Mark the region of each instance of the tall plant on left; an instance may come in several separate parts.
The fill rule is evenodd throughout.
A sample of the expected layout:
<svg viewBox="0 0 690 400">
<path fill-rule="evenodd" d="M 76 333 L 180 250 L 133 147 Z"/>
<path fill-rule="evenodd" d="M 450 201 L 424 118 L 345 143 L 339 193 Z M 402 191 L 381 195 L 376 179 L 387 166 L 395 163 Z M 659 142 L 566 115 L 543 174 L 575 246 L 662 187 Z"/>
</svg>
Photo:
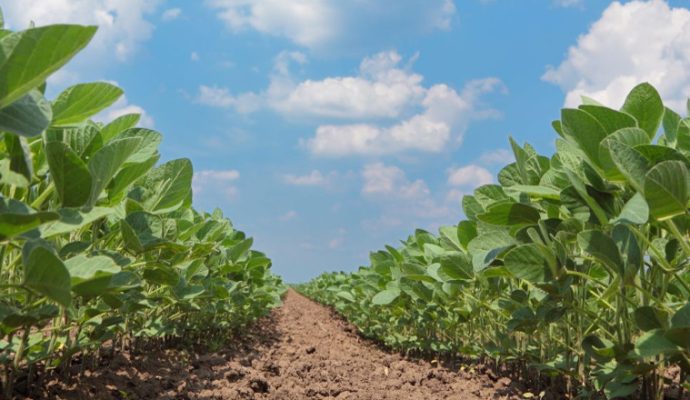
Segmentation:
<svg viewBox="0 0 690 400">
<path fill-rule="evenodd" d="M 285 286 L 269 270 L 271 262 L 264 254 L 251 249 L 252 242 L 218 211 L 211 214 L 198 212 L 192 208 L 192 165 L 188 159 L 171 160 L 158 166 L 161 133 L 137 127 L 140 115 L 126 114 L 105 125 L 88 119 L 117 101 L 123 90 L 103 81 L 70 86 L 51 101 L 45 99 L 46 79 L 86 46 L 96 32 L 96 26 L 55 25 L 14 32 L 5 29 L 0 15 L 0 369 L 5 398 L 10 398 L 18 381 L 30 388 L 36 370 L 53 371 L 60 369 L 68 375 L 74 355 L 80 353 L 82 366 L 89 360 L 97 361 L 106 342 L 113 349 L 130 349 L 145 345 L 149 338 L 182 340 L 192 343 L 221 339 L 278 304 Z"/>
<path fill-rule="evenodd" d="M 90 212 L 80 212 L 77 207 L 84 206 L 88 186 L 82 180 L 86 167 L 76 155 L 58 145 L 45 146 L 43 138 L 71 128 L 114 102 L 122 93 L 120 89 L 105 83 L 86 84 L 68 89 L 52 103 L 45 98 L 46 79 L 64 65 L 90 42 L 97 30 L 95 26 L 59 25 L 36 27 L 16 32 L 5 29 L 4 19 L 0 10 L 0 153 L 0 239 L 2 243 L 0 248 L 0 357 L 4 368 L 2 382 L 6 397 L 10 397 L 15 373 L 25 359 L 32 335 L 50 323 L 60 324 L 59 317 L 65 315 L 72 301 L 70 275 L 54 246 L 46 240 L 41 229 L 51 222 L 63 220 L 69 213 L 76 219 L 82 218 L 93 219 Z M 61 204 L 50 204 L 51 195 L 57 190 Z M 66 230 L 78 229 L 82 223 L 65 225 Z M 47 342 L 47 352 L 56 343 Z"/>
</svg>

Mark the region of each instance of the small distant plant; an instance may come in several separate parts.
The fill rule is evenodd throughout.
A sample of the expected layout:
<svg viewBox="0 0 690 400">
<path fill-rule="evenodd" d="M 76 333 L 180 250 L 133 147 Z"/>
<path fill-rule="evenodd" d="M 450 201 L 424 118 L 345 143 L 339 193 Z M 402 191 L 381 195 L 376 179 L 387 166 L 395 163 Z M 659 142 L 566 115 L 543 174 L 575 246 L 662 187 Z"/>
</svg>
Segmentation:
<svg viewBox="0 0 690 400">
<path fill-rule="evenodd" d="M 647 399 L 662 399 L 668 386 L 663 373 L 674 367 L 680 369 L 679 391 L 688 386 L 687 377 L 690 372 L 690 257 L 688 201 L 690 197 L 690 120 L 665 107 L 657 91 L 646 82 L 632 89 L 621 110 L 611 109 L 587 97 L 577 109 L 562 109 L 560 120 L 554 122 L 557 152 L 550 157 L 539 155 L 532 146 L 510 141 L 516 160 L 500 171 L 497 184 L 483 185 L 461 200 L 466 219 L 455 226 L 442 227 L 438 236 L 419 229 L 399 247 L 371 253 L 371 265 L 351 274 L 331 273 L 322 275 L 299 289 L 309 296 L 336 307 L 364 333 L 398 349 L 432 353 L 459 354 L 507 363 L 524 377 L 533 375 L 554 385 L 565 382 L 568 389 L 576 388 L 582 398 L 619 398 L 631 396 Z"/>
<path fill-rule="evenodd" d="M 73 356 L 79 354 L 82 366 L 117 348 L 132 350 L 145 345 L 149 339 L 215 343 L 280 303 L 280 295 L 284 290 L 281 280 L 270 272 L 271 261 L 262 253 L 252 250 L 252 239 L 234 228 L 221 212 L 202 213 L 192 209 L 192 163 L 184 158 L 159 164 L 161 133 L 136 126 L 141 116 L 129 113 L 105 125 L 88 119 L 115 102 L 122 94 L 122 89 L 105 82 L 81 83 L 68 88 L 51 101 L 45 98 L 46 79 L 86 46 L 96 32 L 96 26 L 52 25 L 13 32 L 5 29 L 0 12 L 0 364 L 4 397 L 11 398 L 14 382 L 23 381 L 30 389 L 34 373 L 61 370 L 68 376 Z"/>
</svg>

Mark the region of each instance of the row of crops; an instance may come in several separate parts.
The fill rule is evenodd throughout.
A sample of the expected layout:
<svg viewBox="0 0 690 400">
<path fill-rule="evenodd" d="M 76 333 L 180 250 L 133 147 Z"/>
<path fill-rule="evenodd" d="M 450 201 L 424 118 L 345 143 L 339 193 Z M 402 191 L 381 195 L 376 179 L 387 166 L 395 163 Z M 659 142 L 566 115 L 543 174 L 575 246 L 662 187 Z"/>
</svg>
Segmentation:
<svg viewBox="0 0 690 400">
<path fill-rule="evenodd" d="M 665 107 L 655 89 L 647 83 L 634 87 L 619 112 L 586 97 L 577 109 L 562 109 L 561 119 L 552 124 L 558 135 L 555 154 L 550 157 L 540 155 L 529 145 L 521 146 L 511 140 L 515 160 L 498 173 L 498 184 L 483 185 L 461 200 L 466 219 L 455 226 L 441 227 L 438 236 L 419 229 L 399 246 L 372 253 L 369 265 L 353 273 L 326 273 L 299 289 L 308 296 L 334 307 L 368 336 L 376 338 L 393 348 L 430 354 L 441 353 L 488 359 L 540 375 L 540 379 L 563 383 L 584 398 L 639 396 L 646 399 L 661 398 L 669 387 L 671 374 L 677 373 L 673 390 L 682 390 L 690 365 L 690 255 L 688 202 L 690 191 L 690 120 Z"/>
<path fill-rule="evenodd" d="M 46 79 L 86 46 L 96 31 L 95 26 L 55 25 L 14 32 L 4 29 L 0 13 L 0 363 L 3 391 L 7 399 L 20 383 L 30 388 L 36 372 L 70 372 L 69 365 L 78 356 L 82 364 L 97 360 L 105 351 L 130 350 L 153 340 L 177 340 L 186 343 L 219 343 L 279 303 L 285 286 L 270 271 L 271 261 L 263 254 L 251 249 L 252 242 L 217 210 L 210 214 L 192 209 L 192 165 L 186 158 L 159 163 L 160 132 L 136 127 L 140 115 L 126 114 L 105 125 L 88 119 L 115 102 L 123 93 L 117 86 L 102 82 L 79 84 L 68 88 L 51 101 L 45 99 Z"/>
</svg>

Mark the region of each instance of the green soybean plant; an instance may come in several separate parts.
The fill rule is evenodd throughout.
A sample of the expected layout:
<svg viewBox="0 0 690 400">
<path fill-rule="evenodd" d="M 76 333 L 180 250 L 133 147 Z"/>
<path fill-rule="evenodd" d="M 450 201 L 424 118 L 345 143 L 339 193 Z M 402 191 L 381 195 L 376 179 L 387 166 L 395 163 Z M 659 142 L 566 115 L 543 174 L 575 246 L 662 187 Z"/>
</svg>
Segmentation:
<svg viewBox="0 0 690 400">
<path fill-rule="evenodd" d="M 466 219 L 456 225 L 441 228 L 437 235 L 418 230 L 398 247 L 372 253 L 370 265 L 352 274 L 326 274 L 299 288 L 305 294 L 338 309 L 364 333 L 398 350 L 480 358 L 509 366 L 514 373 L 536 385 L 559 386 L 584 398 L 619 398 L 632 397 L 662 399 L 666 391 L 685 389 L 690 368 L 690 280 L 688 264 L 690 257 L 688 201 L 690 194 L 690 120 L 665 107 L 656 89 L 644 82 L 632 90 L 619 111 L 585 97 L 578 108 L 562 109 L 560 119 L 551 123 L 557 135 L 556 153 L 549 157 L 538 154 L 532 146 L 509 140 L 516 160 L 499 171 L 496 184 L 483 185 L 461 200 Z M 682 373 L 672 386 L 665 373 L 676 368 Z"/>
<path fill-rule="evenodd" d="M 134 351 L 150 344 L 171 341 L 187 344 L 206 344 L 225 340 L 279 304 L 285 288 L 280 279 L 270 272 L 271 260 L 251 247 L 253 242 L 217 210 L 210 214 L 192 209 L 192 163 L 184 158 L 161 163 L 158 148 L 163 136 L 154 130 L 137 127 L 140 115 L 126 114 L 105 125 L 89 119 L 122 97 L 122 89 L 105 82 L 82 83 L 67 88 L 51 100 L 45 98 L 46 79 L 88 44 L 96 31 L 96 26 L 54 25 L 14 32 L 4 29 L 0 18 L 0 361 L 3 395 L 10 399 L 16 382 L 24 382 L 29 389 L 37 374 L 63 373 L 68 377 L 74 369 L 69 367 L 78 354 L 82 369 L 108 351 Z"/>
</svg>

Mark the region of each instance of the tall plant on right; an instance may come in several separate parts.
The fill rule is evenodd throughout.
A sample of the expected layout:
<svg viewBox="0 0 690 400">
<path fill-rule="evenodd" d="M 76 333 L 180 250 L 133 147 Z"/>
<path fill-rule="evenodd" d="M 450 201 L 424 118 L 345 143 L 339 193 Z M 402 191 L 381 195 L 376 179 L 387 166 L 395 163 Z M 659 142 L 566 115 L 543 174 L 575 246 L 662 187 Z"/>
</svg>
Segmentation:
<svg viewBox="0 0 690 400">
<path fill-rule="evenodd" d="M 586 98 L 578 108 L 562 110 L 561 118 L 552 124 L 559 136 L 553 157 L 540 156 L 530 145 L 521 146 L 511 139 L 515 160 L 498 173 L 498 184 L 483 185 L 461 201 L 466 218 L 456 226 L 442 227 L 438 236 L 419 230 L 399 247 L 372 253 L 370 265 L 353 274 L 327 275 L 302 288 L 306 293 L 336 306 L 364 332 L 398 348 L 433 353 L 458 353 L 507 361 L 526 375 L 536 370 L 542 379 L 558 376 L 573 384 L 584 397 L 604 396 L 614 398 L 638 394 L 645 398 L 663 398 L 663 372 L 672 365 L 682 370 L 681 384 L 690 370 L 690 278 L 688 264 L 690 257 L 688 202 L 690 198 L 690 120 L 665 107 L 657 91 L 647 83 L 634 88 L 619 111 Z"/>
</svg>

